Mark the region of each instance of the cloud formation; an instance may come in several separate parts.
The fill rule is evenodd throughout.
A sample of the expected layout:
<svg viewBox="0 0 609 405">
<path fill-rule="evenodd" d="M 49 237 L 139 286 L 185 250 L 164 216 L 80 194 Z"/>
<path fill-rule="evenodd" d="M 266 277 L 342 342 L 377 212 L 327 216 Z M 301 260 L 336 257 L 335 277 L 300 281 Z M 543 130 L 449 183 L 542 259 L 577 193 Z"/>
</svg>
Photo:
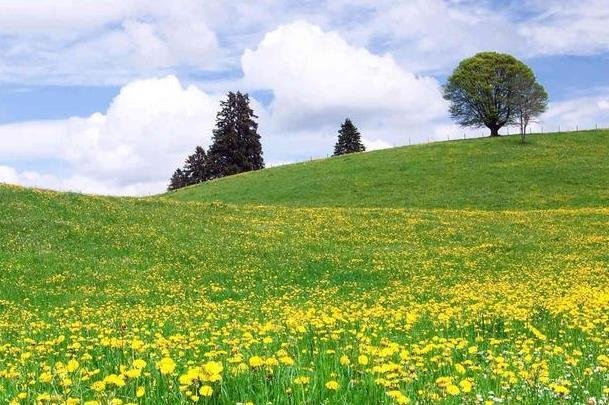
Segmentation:
<svg viewBox="0 0 609 405">
<path fill-rule="evenodd" d="M 162 191 L 168 177 L 195 145 L 208 146 L 219 100 L 194 86 L 183 87 L 174 75 L 163 78 L 136 81 L 123 87 L 106 112 L 93 114 L 85 118 L 74 117 L 67 120 L 25 123 L 0 126 L 0 159 L 56 159 L 66 162 L 74 173 L 61 182 L 57 177 L 34 172 L 10 172 L 5 167 L 3 172 L 6 179 L 13 180 L 16 176 L 27 184 L 89 192 L 109 192 L 113 194 L 150 193 Z"/>
<path fill-rule="evenodd" d="M 367 132 L 374 136 L 389 136 L 393 132 L 392 140 L 401 139 L 397 128 L 414 127 L 430 124 L 436 119 L 445 117 L 447 107 L 442 97 L 438 81 L 430 77 L 418 76 L 401 68 L 390 55 L 376 55 L 363 48 L 350 45 L 337 32 L 325 32 L 318 26 L 302 21 L 281 26 L 266 35 L 255 49 L 245 51 L 241 59 L 245 86 L 251 89 L 264 89 L 273 91 L 274 98 L 269 108 L 271 126 L 267 127 L 271 132 L 284 131 L 297 131 L 303 128 L 322 131 L 326 128 L 333 128 L 347 116 L 351 117 Z"/>
<path fill-rule="evenodd" d="M 528 57 L 559 54 L 586 55 L 609 51 L 609 9 L 605 0 L 525 0 L 518 2 L 484 2 L 441 0 L 414 0 L 406 2 L 387 0 L 319 0 L 303 2 L 268 0 L 253 2 L 228 2 L 220 0 L 176 0 L 169 2 L 138 0 L 111 0 L 103 1 L 39 0 L 35 1 L 3 0 L 0 4 L 0 82 L 36 84 L 124 84 L 132 80 L 152 75 L 181 74 L 238 70 L 243 51 L 256 45 L 266 33 L 299 19 L 309 21 L 327 31 L 337 32 L 351 44 L 370 49 L 378 53 L 391 52 L 397 63 L 414 72 L 446 71 L 464 56 L 483 50 L 494 49 Z"/>
</svg>

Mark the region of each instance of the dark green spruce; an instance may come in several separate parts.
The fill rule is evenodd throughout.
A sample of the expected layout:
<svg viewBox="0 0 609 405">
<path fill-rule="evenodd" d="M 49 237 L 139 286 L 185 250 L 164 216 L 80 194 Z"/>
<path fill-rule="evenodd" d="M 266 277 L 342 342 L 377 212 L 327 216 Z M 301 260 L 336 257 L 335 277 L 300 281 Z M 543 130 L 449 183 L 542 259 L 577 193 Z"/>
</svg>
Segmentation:
<svg viewBox="0 0 609 405">
<path fill-rule="evenodd" d="M 254 119 L 258 118 L 250 107 L 248 94 L 239 92 L 229 92 L 226 100 L 221 102 L 221 108 L 217 115 L 216 122 L 216 127 L 213 132 L 213 140 L 208 152 L 209 173 L 211 178 L 217 178 L 244 172 L 262 169 L 264 165 L 262 154 L 261 138 L 257 131 L 258 125 Z"/>
<path fill-rule="evenodd" d="M 248 94 L 239 92 L 228 92 L 226 100 L 221 102 L 221 108 L 217 115 L 216 122 L 216 127 L 213 132 L 212 144 L 206 154 L 204 147 L 197 146 L 194 153 L 186 159 L 184 167 L 176 170 L 171 178 L 168 190 L 175 190 L 190 185 L 230 175 L 264 168 L 262 153 L 261 138 L 257 131 L 258 125 L 254 119 L 258 118 L 250 107 Z"/>
<path fill-rule="evenodd" d="M 334 149 L 334 156 L 357 152 L 362 152 L 366 150 L 361 140 L 361 136 L 358 130 L 349 118 L 347 118 L 338 132 L 338 139 Z"/>
</svg>

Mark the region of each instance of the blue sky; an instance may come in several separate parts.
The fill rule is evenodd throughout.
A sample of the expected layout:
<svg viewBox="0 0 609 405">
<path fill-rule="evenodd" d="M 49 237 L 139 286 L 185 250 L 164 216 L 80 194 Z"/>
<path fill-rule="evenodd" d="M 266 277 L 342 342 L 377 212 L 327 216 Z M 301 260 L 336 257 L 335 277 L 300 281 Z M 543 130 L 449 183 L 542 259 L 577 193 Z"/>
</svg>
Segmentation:
<svg viewBox="0 0 609 405">
<path fill-rule="evenodd" d="M 289 2 L 269 0 L 259 2 L 182 0 L 171 2 L 132 0 L 81 0 L 76 7 L 69 0 L 0 0 L 0 181 L 50 188 L 98 193 L 137 195 L 162 192 L 172 171 L 197 144 L 208 145 L 219 98 L 227 91 L 238 89 L 250 92 L 259 119 L 266 161 L 271 165 L 324 156 L 331 150 L 339 123 L 346 115 L 355 119 L 369 148 L 380 148 L 454 136 L 481 136 L 485 131 L 458 128 L 450 121 L 439 89 L 458 61 L 484 49 L 511 53 L 529 64 L 550 94 L 551 104 L 538 126 L 554 128 L 609 126 L 609 0 L 541 0 L 501 1 L 440 0 L 385 1 L 379 0 Z"/>
</svg>

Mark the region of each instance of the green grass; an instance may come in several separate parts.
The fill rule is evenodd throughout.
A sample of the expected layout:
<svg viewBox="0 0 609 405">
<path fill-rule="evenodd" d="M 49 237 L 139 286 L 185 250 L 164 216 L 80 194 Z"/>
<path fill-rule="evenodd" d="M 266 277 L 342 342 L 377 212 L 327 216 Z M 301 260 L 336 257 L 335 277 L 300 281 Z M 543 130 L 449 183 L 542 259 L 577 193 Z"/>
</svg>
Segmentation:
<svg viewBox="0 0 609 405">
<path fill-rule="evenodd" d="M 138 199 L 99 197 L 0 186 L 0 402 L 89 401 L 135 403 L 293 404 L 397 403 L 407 397 L 412 402 L 476 403 L 479 399 L 512 403 L 607 402 L 609 394 L 609 251 L 606 160 L 596 156 L 607 150 L 606 132 L 531 137 L 530 145 L 520 146 L 515 138 L 485 139 L 401 148 L 276 168 L 229 178 L 163 196 Z M 422 175 L 413 183 L 395 174 L 413 169 Z M 306 182 L 310 188 L 284 189 L 291 175 L 293 184 Z M 210 398 L 197 394 L 202 385 L 213 388 Z M 161 367 L 161 359 L 172 359 L 175 369 Z M 325 387 L 330 380 L 340 384 L 336 391 Z M 301 375 L 310 379 L 304 386 L 295 383 Z M 147 363 L 138 373 L 134 360 Z M 206 372 L 216 366 L 222 364 L 222 372 Z M 353 189 L 358 181 L 370 187 Z M 339 185 L 332 200 L 331 185 Z"/>
<path fill-rule="evenodd" d="M 548 208 L 605 206 L 609 204 L 609 137 L 609 131 L 588 131 L 576 133 L 536 135 L 530 136 L 526 145 L 520 144 L 517 136 L 443 142 L 384 150 L 282 166 L 213 181 L 167 194 L 168 198 L 186 201 L 221 201 L 233 203 L 276 204 L 291 206 L 376 207 L 413 208 L 538 209 Z"/>
</svg>

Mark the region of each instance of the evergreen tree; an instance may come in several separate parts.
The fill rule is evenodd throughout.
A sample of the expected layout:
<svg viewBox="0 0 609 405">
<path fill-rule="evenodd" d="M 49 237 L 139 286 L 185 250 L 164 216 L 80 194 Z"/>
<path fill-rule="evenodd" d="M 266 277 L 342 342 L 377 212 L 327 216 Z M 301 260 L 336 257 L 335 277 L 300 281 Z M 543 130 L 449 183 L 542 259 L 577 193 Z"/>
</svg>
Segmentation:
<svg viewBox="0 0 609 405">
<path fill-rule="evenodd" d="M 182 169 L 178 168 L 173 174 L 170 180 L 170 183 L 168 187 L 168 191 L 175 190 L 179 189 L 188 185 L 188 178 L 187 176 Z"/>
<path fill-rule="evenodd" d="M 334 149 L 334 156 L 357 152 L 361 152 L 365 151 L 365 148 L 361 141 L 361 137 L 358 130 L 349 118 L 347 118 L 338 132 L 338 139 Z"/>
<path fill-rule="evenodd" d="M 201 146 L 197 146 L 194 153 L 187 158 L 185 164 L 183 172 L 186 175 L 188 184 L 196 184 L 208 180 L 207 159 L 207 155 L 205 151 Z"/>
<path fill-rule="evenodd" d="M 243 172 L 262 169 L 264 165 L 260 136 L 257 131 L 258 125 L 255 120 L 257 117 L 249 105 L 249 96 L 240 92 L 229 92 L 226 100 L 221 102 L 221 109 L 217 115 L 216 127 L 213 132 L 213 139 L 208 154 L 208 171 L 210 178 L 216 178 Z"/>
</svg>

